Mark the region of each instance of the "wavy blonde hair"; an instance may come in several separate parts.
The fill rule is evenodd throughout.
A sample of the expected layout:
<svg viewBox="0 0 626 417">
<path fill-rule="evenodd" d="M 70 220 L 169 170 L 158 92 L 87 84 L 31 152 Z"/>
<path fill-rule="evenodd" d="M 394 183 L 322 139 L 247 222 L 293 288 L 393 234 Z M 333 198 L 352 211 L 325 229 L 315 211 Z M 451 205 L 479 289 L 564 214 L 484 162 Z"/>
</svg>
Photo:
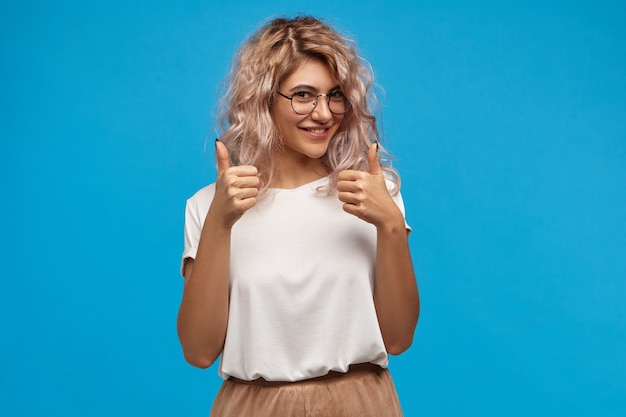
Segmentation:
<svg viewBox="0 0 626 417">
<path fill-rule="evenodd" d="M 321 160 L 330 173 L 330 186 L 325 190 L 330 193 L 335 189 L 338 172 L 348 169 L 368 170 L 367 151 L 371 143 L 379 143 L 379 155 L 384 172 L 394 185 L 391 191 L 395 193 L 399 188 L 399 176 L 389 163 L 389 155 L 381 146 L 376 120 L 369 107 L 377 102 L 373 89 L 373 73 L 370 64 L 358 54 L 355 42 L 319 20 L 309 16 L 299 16 L 291 19 L 277 18 L 266 23 L 246 40 L 234 57 L 229 75 L 225 82 L 226 90 L 220 101 L 218 109 L 218 122 L 221 132 L 219 140 L 225 144 L 230 153 L 231 165 L 251 164 L 260 169 L 261 191 L 266 192 L 275 176 L 277 168 L 273 155 L 284 146 L 271 116 L 271 107 L 276 97 L 278 85 L 307 59 L 317 59 L 327 64 L 351 105 L 340 127 L 330 142 L 328 150 Z"/>
</svg>

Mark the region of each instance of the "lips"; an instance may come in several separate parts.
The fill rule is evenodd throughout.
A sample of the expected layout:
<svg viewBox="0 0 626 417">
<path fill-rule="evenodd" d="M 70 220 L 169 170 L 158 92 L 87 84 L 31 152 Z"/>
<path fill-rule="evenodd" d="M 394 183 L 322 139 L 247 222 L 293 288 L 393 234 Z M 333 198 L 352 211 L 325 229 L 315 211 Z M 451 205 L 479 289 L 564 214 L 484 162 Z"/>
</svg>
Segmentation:
<svg viewBox="0 0 626 417">
<path fill-rule="evenodd" d="M 329 127 L 313 127 L 309 128 L 305 127 L 301 127 L 300 129 L 312 134 L 318 135 L 327 133 L 330 129 Z"/>
<path fill-rule="evenodd" d="M 314 128 L 301 128 L 301 129 L 310 139 L 326 141 L 330 132 L 330 128 L 321 128 L 318 127 Z"/>
</svg>

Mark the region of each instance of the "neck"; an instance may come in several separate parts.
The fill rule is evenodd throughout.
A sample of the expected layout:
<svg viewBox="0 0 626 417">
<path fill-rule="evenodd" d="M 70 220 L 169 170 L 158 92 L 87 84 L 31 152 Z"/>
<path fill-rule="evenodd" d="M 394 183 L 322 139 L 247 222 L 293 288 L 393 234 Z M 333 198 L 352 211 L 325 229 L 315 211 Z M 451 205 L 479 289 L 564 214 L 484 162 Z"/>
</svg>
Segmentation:
<svg viewBox="0 0 626 417">
<path fill-rule="evenodd" d="M 272 188 L 293 189 L 321 178 L 327 176 L 329 172 L 319 159 L 315 159 L 304 157 L 296 160 L 289 158 L 278 158 L 277 170 L 277 174 L 271 185 Z"/>
</svg>

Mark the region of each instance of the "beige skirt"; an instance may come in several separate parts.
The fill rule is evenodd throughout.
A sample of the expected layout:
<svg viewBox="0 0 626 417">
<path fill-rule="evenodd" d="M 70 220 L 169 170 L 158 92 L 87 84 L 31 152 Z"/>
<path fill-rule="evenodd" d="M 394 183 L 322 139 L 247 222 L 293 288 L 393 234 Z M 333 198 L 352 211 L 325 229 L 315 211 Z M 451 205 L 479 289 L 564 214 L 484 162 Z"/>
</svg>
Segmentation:
<svg viewBox="0 0 626 417">
<path fill-rule="evenodd" d="M 326 376 L 295 382 L 269 382 L 262 379 L 251 381 L 244 381 L 233 378 L 224 381 L 214 401 L 210 417 L 403 417 L 396 390 L 388 370 L 372 364 L 352 365 L 347 373 L 332 372 Z"/>
</svg>

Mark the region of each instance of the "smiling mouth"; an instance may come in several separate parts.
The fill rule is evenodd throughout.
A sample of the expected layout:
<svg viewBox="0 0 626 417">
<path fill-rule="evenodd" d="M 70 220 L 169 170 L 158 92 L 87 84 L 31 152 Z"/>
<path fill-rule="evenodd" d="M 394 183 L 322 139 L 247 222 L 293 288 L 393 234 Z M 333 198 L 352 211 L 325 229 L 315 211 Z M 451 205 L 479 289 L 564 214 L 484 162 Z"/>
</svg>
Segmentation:
<svg viewBox="0 0 626 417">
<path fill-rule="evenodd" d="M 329 130 L 326 128 L 316 128 L 306 129 L 306 128 L 302 130 L 315 134 L 323 134 Z"/>
</svg>

